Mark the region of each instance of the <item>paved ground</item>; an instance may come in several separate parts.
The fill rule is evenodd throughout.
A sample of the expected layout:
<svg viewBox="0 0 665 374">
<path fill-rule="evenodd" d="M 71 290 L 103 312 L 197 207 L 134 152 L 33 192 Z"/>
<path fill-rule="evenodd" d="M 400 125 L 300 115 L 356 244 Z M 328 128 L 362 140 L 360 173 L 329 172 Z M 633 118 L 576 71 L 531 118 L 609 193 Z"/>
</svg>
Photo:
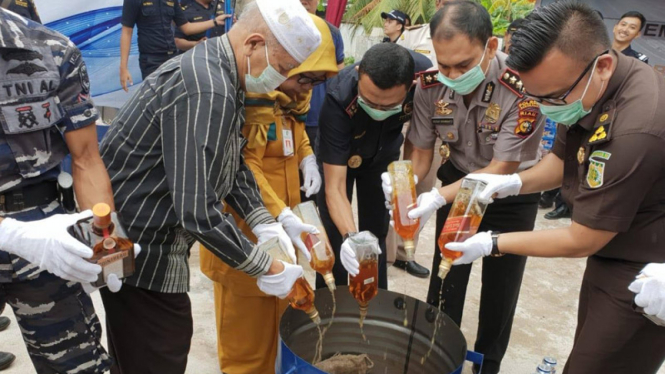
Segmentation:
<svg viewBox="0 0 665 374">
<path fill-rule="evenodd" d="M 510 347 L 504 360 L 502 374 L 532 373 L 544 355 L 556 356 L 563 365 L 570 350 L 576 322 L 576 312 L 579 287 L 585 264 L 585 260 L 543 259 L 529 259 L 513 329 Z M 192 300 L 194 317 L 194 335 L 192 348 L 187 374 L 212 374 L 219 373 L 216 354 L 216 344 L 211 282 L 198 270 L 199 259 L 197 246 L 192 252 L 191 265 L 192 271 L 190 296 Z M 15 320 L 7 331 L 0 333 L 0 350 L 13 352 L 19 357 L 6 374 L 29 374 L 34 372 L 24 347 Z M 462 328 L 471 348 L 475 339 L 480 285 L 480 265 L 473 268 Z M 405 289 L 408 295 L 421 299 L 425 298 L 428 281 L 412 277 L 392 267 L 389 271 L 389 288 L 401 292 Z M 424 231 L 422 243 L 417 252 L 417 261 L 430 267 L 433 251 L 434 225 L 433 218 Z M 542 216 L 546 211 L 540 210 L 537 229 L 560 227 L 569 224 L 569 219 L 554 222 L 543 220 Z M 103 319 L 104 314 L 99 297 L 94 295 L 96 309 Z M 665 368 L 661 368 L 658 374 L 665 374 Z M 4 313 L 12 318 L 11 312 Z"/>
</svg>

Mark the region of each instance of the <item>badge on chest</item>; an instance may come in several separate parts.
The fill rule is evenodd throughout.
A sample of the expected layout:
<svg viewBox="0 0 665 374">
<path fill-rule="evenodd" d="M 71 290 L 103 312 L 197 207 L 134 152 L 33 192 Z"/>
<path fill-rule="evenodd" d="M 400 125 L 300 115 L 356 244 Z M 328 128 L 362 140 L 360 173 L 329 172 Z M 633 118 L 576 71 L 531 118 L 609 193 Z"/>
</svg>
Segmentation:
<svg viewBox="0 0 665 374">
<path fill-rule="evenodd" d="M 283 129 L 282 131 L 283 143 L 283 155 L 286 156 L 290 156 L 294 155 L 294 143 L 293 134 L 292 130 L 288 129 Z"/>
</svg>

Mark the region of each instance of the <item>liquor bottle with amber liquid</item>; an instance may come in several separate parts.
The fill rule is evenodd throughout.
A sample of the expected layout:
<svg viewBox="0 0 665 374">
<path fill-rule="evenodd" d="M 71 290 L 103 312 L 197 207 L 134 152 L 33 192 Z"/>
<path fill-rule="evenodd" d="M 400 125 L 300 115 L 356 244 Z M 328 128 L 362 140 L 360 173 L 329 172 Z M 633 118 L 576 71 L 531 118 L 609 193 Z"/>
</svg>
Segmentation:
<svg viewBox="0 0 665 374">
<path fill-rule="evenodd" d="M 391 180 L 392 190 L 393 218 L 395 231 L 404 240 L 404 247 L 408 261 L 414 260 L 415 247 L 415 243 L 414 239 L 419 227 L 419 219 L 412 219 L 408 217 L 408 212 L 417 206 L 417 200 L 412 163 L 408 161 L 396 161 L 390 164 L 388 168 L 388 172 Z"/>
<path fill-rule="evenodd" d="M 445 279 L 452 266 L 452 262 L 462 256 L 462 252 L 452 251 L 445 248 L 446 244 L 452 242 L 462 242 L 476 234 L 481 222 L 486 209 L 487 205 L 479 201 L 478 196 L 486 187 L 486 183 L 476 180 L 464 178 L 461 183 L 461 186 L 452 204 L 450 211 L 438 240 L 438 244 L 443 257 L 439 267 L 438 275 L 441 279 Z"/>
<path fill-rule="evenodd" d="M 127 236 L 115 212 L 111 212 L 110 205 L 103 203 L 99 203 L 93 206 L 93 217 L 81 220 L 74 225 L 68 228 L 69 233 L 80 241 L 93 249 L 93 255 L 88 261 L 100 265 L 102 270 L 97 281 L 91 283 L 95 288 L 104 286 L 109 275 L 114 274 L 120 279 L 131 276 L 135 271 L 135 265 L 134 244 Z"/>
<path fill-rule="evenodd" d="M 335 280 L 332 271 L 335 261 L 335 256 L 324 228 L 315 204 L 311 200 L 297 205 L 292 211 L 305 223 L 315 226 L 319 230 L 319 234 L 303 233 L 302 238 L 311 255 L 310 267 L 318 273 L 322 275 L 328 287 L 332 293 L 336 289 Z"/>
<path fill-rule="evenodd" d="M 304 277 L 300 277 L 296 281 L 286 298 L 290 305 L 294 308 L 305 312 L 313 322 L 317 325 L 321 324 L 321 319 L 319 313 L 314 304 L 315 299 L 315 295 L 310 285 Z M 273 238 L 259 245 L 261 250 L 266 252 L 273 257 L 273 259 L 282 261 L 286 263 L 293 264 L 292 260 L 278 238 Z"/>
<path fill-rule="evenodd" d="M 378 293 L 378 258 L 380 253 L 378 240 L 373 234 L 368 231 L 364 231 L 350 236 L 350 244 L 356 254 L 356 258 L 359 264 L 359 274 L 355 276 L 349 276 L 349 291 L 359 304 L 360 312 L 360 326 L 362 327 L 365 318 L 367 314 L 369 303 Z"/>
</svg>

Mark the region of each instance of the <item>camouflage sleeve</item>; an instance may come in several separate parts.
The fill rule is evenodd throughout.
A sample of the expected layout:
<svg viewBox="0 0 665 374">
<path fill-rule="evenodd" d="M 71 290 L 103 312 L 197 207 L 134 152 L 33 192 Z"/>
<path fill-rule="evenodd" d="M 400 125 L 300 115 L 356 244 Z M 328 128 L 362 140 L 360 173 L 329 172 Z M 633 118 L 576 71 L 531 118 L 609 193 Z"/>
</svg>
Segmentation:
<svg viewBox="0 0 665 374">
<path fill-rule="evenodd" d="M 99 116 L 93 102 L 90 97 L 90 83 L 86 66 L 79 50 L 71 41 L 69 41 L 59 68 L 60 74 L 60 83 L 57 94 L 64 111 L 64 118 L 65 132 L 76 130 L 95 123 Z"/>
</svg>

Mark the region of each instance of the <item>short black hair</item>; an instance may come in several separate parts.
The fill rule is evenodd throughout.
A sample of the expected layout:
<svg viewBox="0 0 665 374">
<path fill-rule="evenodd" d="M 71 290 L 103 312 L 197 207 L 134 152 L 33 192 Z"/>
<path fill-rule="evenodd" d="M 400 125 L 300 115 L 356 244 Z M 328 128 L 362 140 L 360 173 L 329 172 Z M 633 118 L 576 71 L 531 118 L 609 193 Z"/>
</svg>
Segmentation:
<svg viewBox="0 0 665 374">
<path fill-rule="evenodd" d="M 459 34 L 467 35 L 472 42 L 476 41 L 484 46 L 492 36 L 493 30 L 492 21 L 488 11 L 481 4 L 470 1 L 452 1 L 444 4 L 443 7 L 436 12 L 430 23 L 430 32 L 432 40 L 446 39 L 450 39 Z"/>
<path fill-rule="evenodd" d="M 506 33 L 511 35 L 522 27 L 526 22 L 527 21 L 523 18 L 520 18 L 513 20 L 506 30 Z"/>
<path fill-rule="evenodd" d="M 359 66 L 359 76 L 363 74 L 367 74 L 374 84 L 380 89 L 385 90 L 402 85 L 406 86 L 407 89 L 411 86 L 415 76 L 415 66 L 414 59 L 406 48 L 393 43 L 383 43 L 372 46 L 365 54 Z"/>
<path fill-rule="evenodd" d="M 635 11 L 629 11 L 621 16 L 619 23 L 622 19 L 627 18 L 638 18 L 640 21 L 640 27 L 639 31 L 642 31 L 646 23 L 646 19 L 642 13 Z"/>
<path fill-rule="evenodd" d="M 571 1 L 560 1 L 536 9 L 526 17 L 526 24 L 512 35 L 510 52 L 507 62 L 509 67 L 520 72 L 526 72 L 537 66 L 550 51 L 555 48 L 567 56 L 578 61 L 582 65 L 587 65 L 595 57 L 602 52 L 611 48 L 611 42 L 606 28 L 603 21 L 595 10 L 587 5 Z"/>
</svg>

